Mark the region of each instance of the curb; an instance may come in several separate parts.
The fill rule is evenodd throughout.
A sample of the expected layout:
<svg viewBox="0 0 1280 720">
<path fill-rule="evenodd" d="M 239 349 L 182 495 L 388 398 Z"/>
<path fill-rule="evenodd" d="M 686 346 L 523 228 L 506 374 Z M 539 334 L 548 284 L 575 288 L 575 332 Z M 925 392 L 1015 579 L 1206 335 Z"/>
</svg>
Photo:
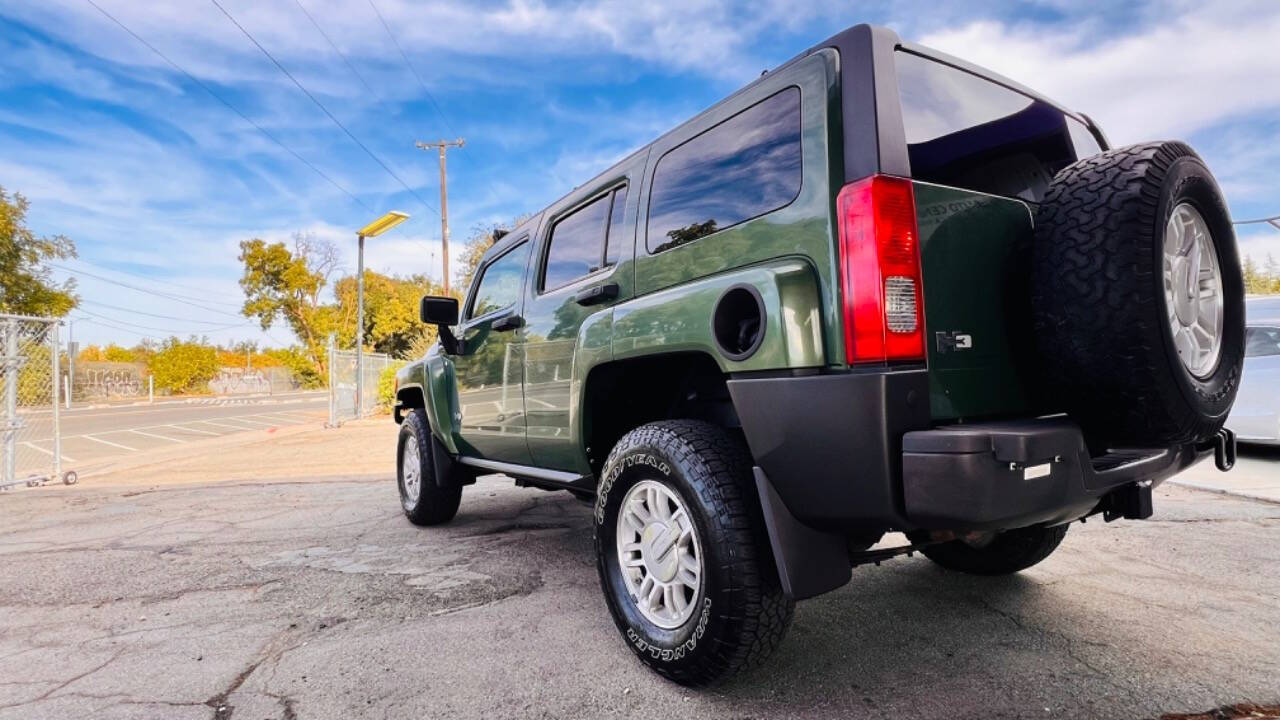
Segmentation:
<svg viewBox="0 0 1280 720">
<path fill-rule="evenodd" d="M 1280 505 L 1280 498 L 1263 496 L 1246 491 L 1228 489 L 1223 487 L 1190 482 L 1181 480 L 1171 479 L 1169 483 L 1177 486 L 1199 491 L 1241 498 L 1264 503 Z"/>
</svg>

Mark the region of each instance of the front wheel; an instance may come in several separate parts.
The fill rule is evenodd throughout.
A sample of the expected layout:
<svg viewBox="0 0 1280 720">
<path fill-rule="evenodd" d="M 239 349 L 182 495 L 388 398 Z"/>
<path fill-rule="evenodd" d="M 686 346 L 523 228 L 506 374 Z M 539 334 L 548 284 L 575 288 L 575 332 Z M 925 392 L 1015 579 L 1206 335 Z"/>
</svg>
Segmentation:
<svg viewBox="0 0 1280 720">
<path fill-rule="evenodd" d="M 397 462 L 397 481 L 402 508 L 407 518 L 414 524 L 427 526 L 446 523 L 455 516 L 460 504 L 461 485 L 441 486 L 436 480 L 431 454 L 433 450 L 430 428 L 423 409 L 416 409 L 407 415 L 401 425 L 398 443 Z"/>
<path fill-rule="evenodd" d="M 1036 526 L 1005 531 L 968 539 L 958 539 L 935 545 L 926 545 L 920 552 L 937 564 L 947 569 L 978 575 L 1002 575 L 1014 573 L 1032 566 L 1047 558 L 1061 543 L 1067 531 L 1067 524 L 1051 527 Z"/>
<path fill-rule="evenodd" d="M 720 427 L 696 420 L 654 422 L 629 432 L 613 449 L 602 472 L 595 510 L 595 543 L 598 571 L 609 610 L 632 651 L 650 668 L 677 683 L 694 686 L 707 685 L 764 660 L 780 643 L 791 620 L 794 605 L 782 592 L 751 483 L 751 460 L 743 442 Z"/>
</svg>

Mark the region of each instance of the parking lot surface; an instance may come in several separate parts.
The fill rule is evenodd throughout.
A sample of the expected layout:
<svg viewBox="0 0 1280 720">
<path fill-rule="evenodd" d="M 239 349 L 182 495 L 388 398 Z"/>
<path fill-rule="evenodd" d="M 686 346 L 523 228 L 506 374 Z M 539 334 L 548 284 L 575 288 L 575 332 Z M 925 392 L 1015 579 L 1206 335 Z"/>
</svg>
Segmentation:
<svg viewBox="0 0 1280 720">
<path fill-rule="evenodd" d="M 1051 559 L 1015 577 L 979 578 L 944 572 L 919 556 L 858 569 L 846 588 L 798 605 L 790 635 L 768 665 L 712 691 L 692 691 L 662 681 L 633 659 L 608 616 L 595 577 L 589 508 L 566 494 L 516 488 L 506 478 L 486 477 L 465 491 L 458 519 L 444 528 L 414 528 L 400 514 L 392 478 L 394 425 L 384 418 L 330 430 L 303 430 L 111 473 L 73 487 L 30 488 L 0 498 L 0 718 L 801 717 L 983 718 L 1006 717 L 1150 718 L 1247 701 L 1273 703 L 1280 698 L 1280 505 L 1163 485 L 1152 521 L 1076 524 Z"/>
<path fill-rule="evenodd" d="M 301 391 L 272 396 L 209 397 L 104 406 L 79 406 L 60 411 L 62 469 L 90 472 L 105 459 L 136 454 L 146 454 L 215 437 L 313 422 L 327 417 L 328 394 L 323 391 Z M 23 414 L 28 430 L 18 448 L 19 464 L 34 467 L 48 461 L 54 453 L 51 413 L 47 409 Z"/>
</svg>

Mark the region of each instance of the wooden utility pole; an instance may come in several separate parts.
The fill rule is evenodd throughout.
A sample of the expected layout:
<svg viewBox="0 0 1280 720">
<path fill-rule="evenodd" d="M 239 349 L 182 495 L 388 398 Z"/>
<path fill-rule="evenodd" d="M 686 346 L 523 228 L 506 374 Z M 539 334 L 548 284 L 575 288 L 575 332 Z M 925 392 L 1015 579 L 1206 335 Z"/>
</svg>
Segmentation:
<svg viewBox="0 0 1280 720">
<path fill-rule="evenodd" d="M 448 248 L 449 236 L 447 197 L 446 151 L 448 147 L 463 148 L 465 141 L 464 137 L 450 141 L 442 140 L 435 142 L 417 142 L 416 147 L 426 150 L 434 148 L 438 149 L 440 180 L 440 211 L 442 222 L 442 249 L 443 283 L 444 292 L 448 294 L 450 289 L 449 268 L 449 252 Z"/>
</svg>

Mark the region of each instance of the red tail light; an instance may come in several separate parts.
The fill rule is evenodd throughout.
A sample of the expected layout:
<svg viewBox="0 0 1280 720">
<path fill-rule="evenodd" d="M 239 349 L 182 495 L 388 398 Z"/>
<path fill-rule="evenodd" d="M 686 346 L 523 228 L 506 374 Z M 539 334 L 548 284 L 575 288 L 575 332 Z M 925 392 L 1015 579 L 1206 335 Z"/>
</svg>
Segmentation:
<svg viewBox="0 0 1280 720">
<path fill-rule="evenodd" d="M 919 240 L 913 192 L 910 181 L 890 176 L 878 175 L 844 186 L 837 197 L 846 357 L 849 364 L 925 358 Z"/>
</svg>

